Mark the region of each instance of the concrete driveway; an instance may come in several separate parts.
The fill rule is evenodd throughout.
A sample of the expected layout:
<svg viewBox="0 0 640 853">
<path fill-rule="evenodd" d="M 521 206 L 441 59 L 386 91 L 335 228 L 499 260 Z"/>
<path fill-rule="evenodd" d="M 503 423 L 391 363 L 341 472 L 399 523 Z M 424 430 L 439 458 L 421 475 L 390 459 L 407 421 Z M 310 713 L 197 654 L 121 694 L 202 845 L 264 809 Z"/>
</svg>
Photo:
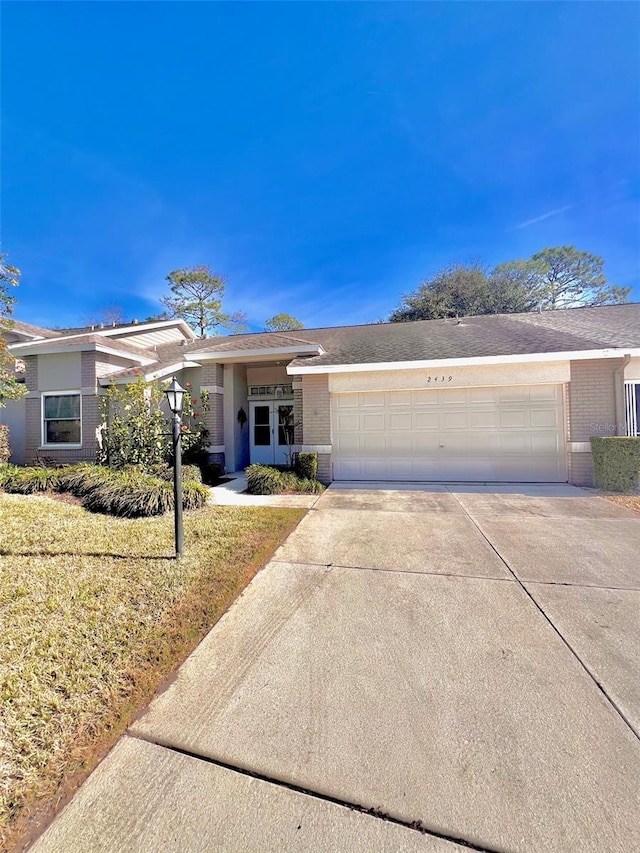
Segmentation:
<svg viewBox="0 0 640 853">
<path fill-rule="evenodd" d="M 84 786 L 34 849 L 43 851 L 435 851 L 629 851 L 637 849 L 640 832 L 640 625 L 640 516 L 571 486 L 444 486 L 329 489 L 258 576 Z"/>
</svg>

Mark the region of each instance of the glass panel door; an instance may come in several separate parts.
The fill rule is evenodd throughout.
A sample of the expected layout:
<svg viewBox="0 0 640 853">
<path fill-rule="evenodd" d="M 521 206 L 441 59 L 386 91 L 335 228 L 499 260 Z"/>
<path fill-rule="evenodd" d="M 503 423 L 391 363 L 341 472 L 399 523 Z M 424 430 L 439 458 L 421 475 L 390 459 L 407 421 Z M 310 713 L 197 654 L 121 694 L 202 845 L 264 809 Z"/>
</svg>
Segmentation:
<svg viewBox="0 0 640 853">
<path fill-rule="evenodd" d="M 275 460 L 274 433 L 274 402 L 256 402 L 249 402 L 250 410 L 250 459 L 251 463 L 273 464 Z"/>
<path fill-rule="evenodd" d="M 253 442 L 255 446 L 269 446 L 271 443 L 270 411 L 270 405 L 258 405 L 254 407 L 254 425 Z"/>
</svg>

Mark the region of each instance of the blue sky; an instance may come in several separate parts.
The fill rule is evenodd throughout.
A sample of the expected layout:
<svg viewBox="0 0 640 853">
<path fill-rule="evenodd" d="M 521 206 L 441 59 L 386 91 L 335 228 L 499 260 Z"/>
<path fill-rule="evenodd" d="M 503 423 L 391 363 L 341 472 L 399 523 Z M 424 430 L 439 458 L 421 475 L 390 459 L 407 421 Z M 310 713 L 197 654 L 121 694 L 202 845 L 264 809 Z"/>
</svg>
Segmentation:
<svg viewBox="0 0 640 853">
<path fill-rule="evenodd" d="M 204 263 L 228 277 L 225 309 L 247 311 L 253 329 L 281 310 L 312 326 L 367 322 L 385 317 L 420 281 L 451 262 L 481 260 L 489 265 L 529 255 L 546 246 L 570 244 L 602 256 L 611 282 L 634 288 L 633 300 L 640 301 L 640 7 L 633 3 L 415 3 L 3 2 L 2 7 L 2 249 L 23 272 L 15 316 L 32 323 L 63 326 L 82 323 L 108 305 L 120 305 L 129 319 L 158 313 L 168 271 Z"/>
</svg>

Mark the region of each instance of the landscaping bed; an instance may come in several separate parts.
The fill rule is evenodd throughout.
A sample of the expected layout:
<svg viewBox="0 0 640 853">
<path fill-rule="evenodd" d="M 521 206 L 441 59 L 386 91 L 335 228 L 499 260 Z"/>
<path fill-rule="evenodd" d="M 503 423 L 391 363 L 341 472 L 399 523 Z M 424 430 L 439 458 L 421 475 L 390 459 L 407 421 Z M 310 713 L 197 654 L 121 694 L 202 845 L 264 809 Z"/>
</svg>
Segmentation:
<svg viewBox="0 0 640 853">
<path fill-rule="evenodd" d="M 0 649 L 0 848 L 27 837 L 103 756 L 130 721 L 217 620 L 305 513 L 299 509 L 203 507 L 185 515 L 185 555 L 180 561 L 173 558 L 173 515 L 137 519 L 119 518 L 91 513 L 81 506 L 38 495 L 0 494 L 0 622 L 3 628 Z"/>
</svg>

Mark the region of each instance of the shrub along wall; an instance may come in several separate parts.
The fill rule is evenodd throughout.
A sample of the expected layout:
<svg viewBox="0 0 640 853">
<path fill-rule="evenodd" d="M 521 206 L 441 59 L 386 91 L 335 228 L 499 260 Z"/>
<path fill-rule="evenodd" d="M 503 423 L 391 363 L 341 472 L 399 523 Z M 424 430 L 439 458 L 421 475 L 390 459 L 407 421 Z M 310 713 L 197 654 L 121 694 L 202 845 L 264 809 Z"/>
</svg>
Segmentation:
<svg viewBox="0 0 640 853">
<path fill-rule="evenodd" d="M 624 437 L 620 436 L 604 437 L 591 437 L 591 444 L 594 467 L 594 479 L 597 487 L 608 491 L 633 492 L 640 486 L 640 437 Z"/>
<path fill-rule="evenodd" d="M 9 442 L 9 430 L 8 425 L 0 424 L 0 465 L 8 463 L 11 452 Z"/>
</svg>

